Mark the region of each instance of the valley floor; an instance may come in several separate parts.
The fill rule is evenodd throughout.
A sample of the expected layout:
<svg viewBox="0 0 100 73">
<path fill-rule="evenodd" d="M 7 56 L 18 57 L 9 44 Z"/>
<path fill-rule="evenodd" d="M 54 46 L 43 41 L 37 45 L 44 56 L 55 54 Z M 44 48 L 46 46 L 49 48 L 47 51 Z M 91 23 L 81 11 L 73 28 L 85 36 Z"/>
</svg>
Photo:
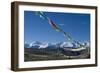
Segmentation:
<svg viewBox="0 0 100 73">
<path fill-rule="evenodd" d="M 40 61 L 53 60 L 63 60 L 76 59 L 83 59 L 90 58 L 90 54 L 86 54 L 82 56 L 74 57 L 76 56 L 69 56 L 65 55 L 62 53 L 60 52 L 62 51 L 50 51 L 36 50 L 30 50 L 33 48 L 28 49 L 30 48 L 26 49 L 28 48 L 25 48 L 24 55 L 24 60 L 25 62 L 30 61 Z"/>
</svg>

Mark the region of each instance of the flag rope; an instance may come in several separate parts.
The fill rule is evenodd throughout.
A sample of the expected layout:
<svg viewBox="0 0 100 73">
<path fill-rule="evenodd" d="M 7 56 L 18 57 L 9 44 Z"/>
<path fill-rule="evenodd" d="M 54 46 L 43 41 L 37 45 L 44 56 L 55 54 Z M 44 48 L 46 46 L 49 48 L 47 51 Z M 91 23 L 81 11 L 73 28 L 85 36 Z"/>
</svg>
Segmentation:
<svg viewBox="0 0 100 73">
<path fill-rule="evenodd" d="M 53 20 L 52 20 L 48 17 L 47 17 L 45 13 L 41 11 L 37 11 L 36 14 L 37 16 L 38 14 L 40 18 L 47 20 L 50 25 L 58 32 L 62 32 L 64 36 L 65 37 L 66 37 L 68 41 L 76 43 L 80 45 L 80 46 L 84 46 L 82 44 L 72 39 L 72 38 L 69 34 L 64 31 L 59 27 L 58 28 L 57 24 L 55 24 Z"/>
</svg>

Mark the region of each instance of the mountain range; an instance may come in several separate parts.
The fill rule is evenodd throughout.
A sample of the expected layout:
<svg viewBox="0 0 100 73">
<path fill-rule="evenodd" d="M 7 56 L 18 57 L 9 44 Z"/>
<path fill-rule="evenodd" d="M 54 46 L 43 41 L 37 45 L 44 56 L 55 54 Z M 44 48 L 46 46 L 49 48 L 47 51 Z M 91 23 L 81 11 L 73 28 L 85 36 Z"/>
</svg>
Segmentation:
<svg viewBox="0 0 100 73">
<path fill-rule="evenodd" d="M 77 43 L 66 42 L 52 43 L 44 43 L 37 41 L 35 41 L 33 42 L 29 44 L 28 44 L 26 41 L 24 45 L 25 51 L 24 49 L 25 54 L 24 52 L 25 56 L 24 54 L 25 58 L 25 61 L 34 61 L 38 60 L 36 61 L 45 60 L 57 60 L 60 59 L 58 60 L 66 59 L 70 59 L 68 58 L 73 59 L 85 59 L 83 58 L 87 59 L 85 58 L 90 58 L 90 43 L 88 42 L 80 43 L 84 46 L 79 46 L 79 44 Z"/>
<path fill-rule="evenodd" d="M 59 48 L 72 47 L 72 48 L 75 47 L 73 48 L 79 47 L 81 46 L 77 43 L 66 42 L 52 43 L 44 43 L 37 41 L 35 41 L 29 44 L 26 42 L 25 41 L 24 48 L 35 48 L 39 49 L 44 48 L 52 48 L 50 49 L 55 48 L 55 49 Z M 83 45 L 87 47 L 91 46 L 90 45 L 90 43 L 88 42 L 83 42 L 85 43 L 80 43 Z"/>
</svg>

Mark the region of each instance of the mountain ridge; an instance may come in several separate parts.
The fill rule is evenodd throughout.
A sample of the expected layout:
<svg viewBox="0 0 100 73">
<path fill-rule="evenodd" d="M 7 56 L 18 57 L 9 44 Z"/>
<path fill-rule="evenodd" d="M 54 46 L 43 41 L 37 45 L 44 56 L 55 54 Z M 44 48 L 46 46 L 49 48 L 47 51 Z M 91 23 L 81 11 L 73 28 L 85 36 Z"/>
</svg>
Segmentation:
<svg viewBox="0 0 100 73">
<path fill-rule="evenodd" d="M 24 47 L 25 48 L 35 48 L 39 49 L 44 48 L 59 48 L 72 47 L 72 48 L 75 47 L 73 48 L 79 47 L 81 46 L 77 43 L 66 42 L 52 43 L 44 43 L 37 41 L 35 41 L 29 44 L 25 42 Z M 90 44 L 89 42 L 80 43 L 83 44 L 81 45 L 88 46 L 89 48 Z"/>
</svg>

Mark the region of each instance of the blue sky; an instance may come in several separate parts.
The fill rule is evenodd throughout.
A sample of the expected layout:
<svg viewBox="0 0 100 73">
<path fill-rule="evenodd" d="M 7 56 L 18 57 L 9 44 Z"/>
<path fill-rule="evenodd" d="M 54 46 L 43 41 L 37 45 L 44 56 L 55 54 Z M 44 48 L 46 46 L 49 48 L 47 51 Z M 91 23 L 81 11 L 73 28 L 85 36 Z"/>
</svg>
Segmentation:
<svg viewBox="0 0 100 73">
<path fill-rule="evenodd" d="M 48 21 L 39 17 L 40 16 L 35 14 L 37 13 L 34 11 L 24 11 L 24 41 L 28 42 L 29 43 L 30 43 L 34 41 L 49 42 L 61 42 L 66 41 L 66 39 L 63 35 L 63 33 L 55 31 L 55 29 L 51 27 L 51 26 L 48 22 Z M 90 14 L 86 14 L 74 13 L 65 13 L 49 12 L 45 12 L 46 15 L 51 19 L 62 29 L 66 32 L 68 32 L 71 36 L 71 37 L 77 41 L 81 41 L 79 42 L 85 41 L 89 41 L 90 39 Z"/>
</svg>

